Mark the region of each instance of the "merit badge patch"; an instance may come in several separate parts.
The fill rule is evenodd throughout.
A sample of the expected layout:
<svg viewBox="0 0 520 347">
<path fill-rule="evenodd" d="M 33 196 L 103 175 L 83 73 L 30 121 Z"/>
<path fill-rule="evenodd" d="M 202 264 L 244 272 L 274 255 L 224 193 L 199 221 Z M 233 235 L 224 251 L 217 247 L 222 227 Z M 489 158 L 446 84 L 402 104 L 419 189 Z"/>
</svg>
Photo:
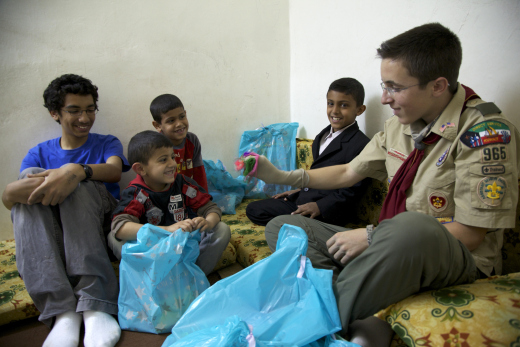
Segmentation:
<svg viewBox="0 0 520 347">
<path fill-rule="evenodd" d="M 447 198 L 443 193 L 439 192 L 433 192 L 429 197 L 429 205 L 432 210 L 436 212 L 440 212 L 444 211 L 447 207 L 448 206 L 448 202 Z"/>
<path fill-rule="evenodd" d="M 493 144 L 506 144 L 510 142 L 511 138 L 509 126 L 499 121 L 490 120 L 479 123 L 468 130 L 460 137 L 461 142 L 471 148 L 475 148 Z"/>
<path fill-rule="evenodd" d="M 481 201 L 485 204 L 491 206 L 497 206 L 501 205 L 502 200 L 505 194 L 507 188 L 507 184 L 505 180 L 501 177 L 495 176 L 497 177 L 485 177 L 478 183 L 477 188 L 477 194 Z"/>
<path fill-rule="evenodd" d="M 449 147 L 439 158 L 436 163 L 437 168 L 438 167 L 442 165 L 445 161 L 447 157 L 448 153 L 450 149 Z"/>
<path fill-rule="evenodd" d="M 388 155 L 397 159 L 398 159 L 403 162 L 407 159 L 408 155 L 407 155 L 392 148 L 390 148 L 387 153 Z"/>
<path fill-rule="evenodd" d="M 504 174 L 505 172 L 505 166 L 503 165 L 483 165 L 482 168 L 482 174 L 485 175 L 497 175 Z"/>
</svg>

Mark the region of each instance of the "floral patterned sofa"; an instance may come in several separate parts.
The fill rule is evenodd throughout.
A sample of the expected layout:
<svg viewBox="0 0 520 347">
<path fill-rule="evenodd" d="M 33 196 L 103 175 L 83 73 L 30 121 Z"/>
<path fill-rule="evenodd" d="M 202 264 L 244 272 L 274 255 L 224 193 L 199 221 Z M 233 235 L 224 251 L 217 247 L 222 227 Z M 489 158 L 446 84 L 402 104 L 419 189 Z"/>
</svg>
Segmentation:
<svg viewBox="0 0 520 347">
<path fill-rule="evenodd" d="M 390 323 L 396 333 L 391 346 L 520 346 L 520 203 L 517 210 L 517 223 L 514 229 L 507 230 L 504 235 L 503 260 L 503 275 L 477 281 L 469 285 L 460 285 L 413 295 L 377 313 L 378 317 Z M 247 205 L 251 200 L 245 199 L 237 206 L 235 215 L 223 215 L 223 221 L 230 225 L 232 233 L 231 240 L 216 269 L 222 268 L 237 262 L 244 268 L 271 255 L 264 236 L 264 227 L 251 223 L 244 212 Z M 0 325 L 34 316 L 39 314 L 27 293 L 16 269 L 14 240 L 0 241 Z M 387 192 L 387 185 L 374 180 L 358 207 L 359 222 L 349 227 L 376 224 L 382 204 Z M 297 139 L 297 166 L 308 169 L 312 161 L 311 146 L 313 140 Z"/>
</svg>

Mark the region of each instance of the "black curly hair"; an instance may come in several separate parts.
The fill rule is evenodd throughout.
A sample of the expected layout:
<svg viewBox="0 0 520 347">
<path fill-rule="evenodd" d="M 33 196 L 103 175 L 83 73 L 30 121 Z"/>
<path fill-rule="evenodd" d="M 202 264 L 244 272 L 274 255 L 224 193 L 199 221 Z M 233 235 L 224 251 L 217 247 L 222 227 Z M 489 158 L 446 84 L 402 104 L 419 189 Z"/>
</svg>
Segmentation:
<svg viewBox="0 0 520 347">
<path fill-rule="evenodd" d="M 44 102 L 44 106 L 50 111 L 57 111 L 59 112 L 64 105 L 66 94 L 88 95 L 92 95 L 93 100 L 97 109 L 98 89 L 90 80 L 78 75 L 72 74 L 64 74 L 51 82 L 45 90 L 43 94 Z M 60 124 L 59 120 L 56 121 Z"/>
</svg>

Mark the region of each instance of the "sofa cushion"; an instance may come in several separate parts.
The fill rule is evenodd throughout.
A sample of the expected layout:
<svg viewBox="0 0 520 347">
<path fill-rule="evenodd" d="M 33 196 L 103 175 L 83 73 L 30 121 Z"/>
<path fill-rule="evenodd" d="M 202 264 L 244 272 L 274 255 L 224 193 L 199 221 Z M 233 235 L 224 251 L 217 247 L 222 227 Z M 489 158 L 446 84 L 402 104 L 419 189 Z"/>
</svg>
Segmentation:
<svg viewBox="0 0 520 347">
<path fill-rule="evenodd" d="M 222 215 L 222 221 L 229 225 L 231 230 L 231 239 L 230 243 L 236 248 L 236 261 L 244 267 L 246 267 L 258 261 L 267 257 L 272 254 L 267 244 L 264 233 L 265 231 L 265 227 L 254 224 L 247 218 L 245 211 L 247 204 L 258 199 L 244 199 L 236 208 L 236 215 Z"/>
<path fill-rule="evenodd" d="M 20 277 L 16 267 L 15 252 L 15 244 L 14 239 L 0 242 L 0 325 L 6 324 L 10 322 L 24 319 L 36 316 L 40 314 L 36 308 L 25 287 L 24 283 Z"/>
<path fill-rule="evenodd" d="M 398 337 L 393 342 L 391 346 L 520 346 L 520 272 L 503 276 L 496 276 L 480 280 L 468 285 L 459 285 L 426 292 L 411 296 L 379 312 L 377 316 L 391 324 Z"/>
</svg>

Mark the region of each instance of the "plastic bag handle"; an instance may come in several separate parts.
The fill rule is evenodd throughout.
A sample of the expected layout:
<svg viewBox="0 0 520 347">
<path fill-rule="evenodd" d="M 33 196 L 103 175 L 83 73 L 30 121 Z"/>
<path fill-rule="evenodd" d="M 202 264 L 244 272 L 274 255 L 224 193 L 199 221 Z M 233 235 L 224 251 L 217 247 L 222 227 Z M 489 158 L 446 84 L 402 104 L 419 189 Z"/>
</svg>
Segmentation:
<svg viewBox="0 0 520 347">
<path fill-rule="evenodd" d="M 248 347 L 256 347 L 256 342 L 252 332 L 253 332 L 253 328 L 252 325 L 248 325 L 250 332 L 246 337 L 246 339 L 248 342 Z"/>
<path fill-rule="evenodd" d="M 306 258 L 308 258 L 304 255 L 302 255 L 300 259 L 300 267 L 297 276 L 297 278 L 302 278 L 303 275 L 305 270 Z"/>
</svg>

